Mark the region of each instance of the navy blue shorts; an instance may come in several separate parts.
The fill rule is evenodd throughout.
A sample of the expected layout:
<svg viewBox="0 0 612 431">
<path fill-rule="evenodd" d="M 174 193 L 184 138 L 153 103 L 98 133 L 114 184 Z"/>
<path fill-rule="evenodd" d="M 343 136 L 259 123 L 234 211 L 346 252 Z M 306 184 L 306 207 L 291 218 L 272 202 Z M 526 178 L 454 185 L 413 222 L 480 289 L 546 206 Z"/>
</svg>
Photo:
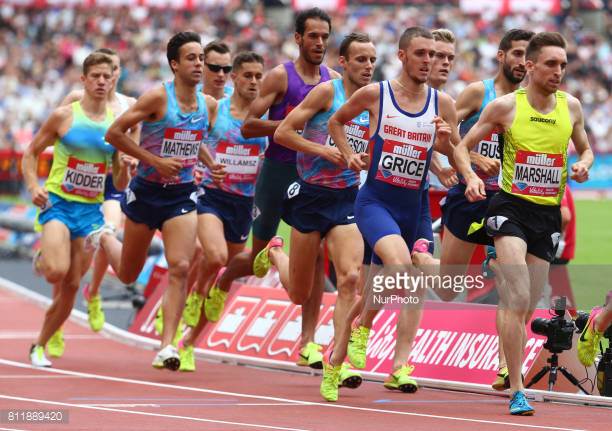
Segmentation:
<svg viewBox="0 0 612 431">
<path fill-rule="evenodd" d="M 335 226 L 352 224 L 356 222 L 354 212 L 354 204 L 358 189 L 357 186 L 343 189 L 336 189 L 309 184 L 300 179 L 289 186 L 284 202 L 283 220 L 302 233 L 319 232 L 322 238 Z"/>
<path fill-rule="evenodd" d="M 492 237 L 488 236 L 484 227 L 484 221 L 491 198 L 497 193 L 494 191 L 487 191 L 487 198 L 483 200 L 474 202 L 469 202 L 465 196 L 466 185 L 459 183 L 451 188 L 441 206 L 442 212 L 442 223 L 444 227 L 450 231 L 453 235 L 461 240 L 471 243 L 485 245 L 493 245 Z M 474 224 L 472 228 L 473 232 L 470 232 L 470 227 Z"/>
<path fill-rule="evenodd" d="M 223 223 L 224 233 L 225 238 L 228 242 L 235 243 L 244 243 L 248 238 L 252 223 L 253 198 L 239 195 L 212 188 L 200 187 L 201 193 L 198 198 L 197 209 L 198 215 L 207 213 L 216 215 Z"/>
<path fill-rule="evenodd" d="M 364 255 L 362 263 L 364 265 L 370 265 L 371 263 L 373 253 L 372 249 L 364 237 Z"/>
<path fill-rule="evenodd" d="M 113 178 L 111 173 L 107 174 L 105 179 L 104 194 L 104 201 L 110 200 L 114 200 L 121 201 L 121 200 L 125 194 L 125 192 L 117 190 L 114 186 L 113 182 Z"/>
<path fill-rule="evenodd" d="M 430 240 L 430 252 L 433 252 L 433 235 L 431 219 L 429 208 L 429 197 L 428 190 L 422 190 L 419 204 L 411 207 L 402 207 L 390 204 L 376 197 L 365 185 L 359 192 L 355 204 L 355 214 L 358 226 L 362 234 L 372 249 L 381 238 L 390 235 L 400 235 L 411 251 L 415 241 L 420 238 L 424 238 Z M 382 264 L 381 259 L 373 251 L 372 256 L 372 262 L 378 265 Z"/>
<path fill-rule="evenodd" d="M 195 184 L 191 183 L 168 185 L 148 181 L 136 176 L 129 184 L 124 197 L 120 200 L 122 212 L 133 222 L 146 225 L 151 229 L 161 229 L 164 222 L 172 218 L 186 214 L 196 209 L 197 191 Z"/>
</svg>

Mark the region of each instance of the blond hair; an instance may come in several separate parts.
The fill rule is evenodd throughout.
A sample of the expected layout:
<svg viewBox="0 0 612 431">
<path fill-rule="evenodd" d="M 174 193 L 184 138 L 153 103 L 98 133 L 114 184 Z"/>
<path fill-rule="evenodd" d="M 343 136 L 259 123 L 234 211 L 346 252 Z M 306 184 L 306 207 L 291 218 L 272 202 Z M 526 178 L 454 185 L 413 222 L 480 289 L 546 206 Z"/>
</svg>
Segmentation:
<svg viewBox="0 0 612 431">
<path fill-rule="evenodd" d="M 455 44 L 456 40 L 455 36 L 451 30 L 444 28 L 440 28 L 442 29 L 437 29 L 432 31 L 432 35 L 433 35 L 435 41 L 439 41 L 447 43 Z"/>
</svg>

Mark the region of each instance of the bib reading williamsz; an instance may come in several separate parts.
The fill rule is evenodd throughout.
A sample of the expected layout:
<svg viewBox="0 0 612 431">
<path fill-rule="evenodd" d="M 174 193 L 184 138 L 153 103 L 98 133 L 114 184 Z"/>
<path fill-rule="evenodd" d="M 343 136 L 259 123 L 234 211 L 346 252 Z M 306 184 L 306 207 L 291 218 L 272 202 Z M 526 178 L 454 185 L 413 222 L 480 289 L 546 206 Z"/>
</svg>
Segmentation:
<svg viewBox="0 0 612 431">
<path fill-rule="evenodd" d="M 505 132 L 502 162 L 502 190 L 513 195 L 534 203 L 544 205 L 559 205 L 563 195 L 567 177 L 567 147 L 572 132 L 572 128 L 566 94 L 560 91 L 556 92 L 556 105 L 554 110 L 547 114 L 541 114 L 530 106 L 524 89 L 515 91 L 516 103 L 516 112 L 514 120 L 510 128 Z"/>
</svg>

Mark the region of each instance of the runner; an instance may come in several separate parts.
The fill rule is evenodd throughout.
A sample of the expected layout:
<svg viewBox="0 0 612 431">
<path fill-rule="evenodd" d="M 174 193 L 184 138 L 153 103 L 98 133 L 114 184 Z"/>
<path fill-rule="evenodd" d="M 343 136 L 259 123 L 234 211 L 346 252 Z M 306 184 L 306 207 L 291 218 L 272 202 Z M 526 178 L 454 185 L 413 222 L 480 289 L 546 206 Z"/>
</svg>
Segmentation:
<svg viewBox="0 0 612 431">
<path fill-rule="evenodd" d="M 339 48 L 339 63 L 343 68 L 343 77 L 319 85 L 280 123 L 274 136 L 276 142 L 297 152 L 298 181 L 289 186 L 285 203 L 286 219 L 292 227 L 290 256 L 285 255 L 277 236 L 256 257 L 254 267 L 256 276 L 264 276 L 272 263 L 278 269 L 282 283 L 294 303 L 304 304 L 312 294 L 317 259 L 322 238 L 326 239 L 337 277 L 337 297 L 334 309 L 334 350 L 325 366 L 320 391 L 326 401 L 337 401 L 340 382 L 355 387 L 361 385 L 361 376 L 348 370 L 348 364 L 344 364 L 351 322 L 350 311 L 358 293 L 360 268 L 363 258 L 363 239 L 356 224 L 353 209 L 359 182 L 359 174 L 347 168 L 344 159 L 329 135 L 327 126 L 329 119 L 355 91 L 371 82 L 376 56 L 376 49 L 367 34 L 353 33 L 345 37 Z M 365 110 L 346 123 L 344 129 L 353 151 L 360 153 L 367 151 L 369 117 Z M 297 131 L 304 129 L 302 137 Z"/>
<path fill-rule="evenodd" d="M 433 147 L 446 154 L 451 154 L 450 136 L 455 126 L 455 113 L 452 98 L 426 85 L 435 52 L 433 35 L 422 27 L 410 27 L 402 35 L 399 42 L 398 57 L 402 64 L 401 75 L 394 80 L 369 85 L 357 91 L 332 117 L 329 124 L 330 135 L 347 161 L 350 168 L 356 170 L 369 169 L 367 182 L 359 191 L 355 205 L 355 217 L 360 230 L 374 251 L 373 264 L 382 264 L 388 276 L 398 272 L 414 274 L 410 252 L 417 238 L 427 172 Z M 414 368 L 406 364 L 421 315 L 420 307 L 402 309 L 398 323 L 398 331 L 393 371 L 385 381 L 385 387 L 406 392 L 415 392 L 418 384 L 410 376 Z M 369 111 L 371 130 L 371 153 L 353 153 L 343 133 L 343 125 L 364 110 Z M 415 293 L 419 302 L 423 293 L 422 289 Z"/>
<path fill-rule="evenodd" d="M 35 255 L 34 268 L 50 283 L 57 286 L 57 292 L 46 314 L 41 331 L 30 351 L 31 365 L 48 367 L 52 364 L 45 356 L 44 349 L 51 336 L 58 330 L 70 315 L 82 275 L 84 239 L 90 232 L 105 225 L 100 208 L 104 198 L 104 179 L 112 158 L 115 172 L 115 184 L 118 189 L 125 188 L 127 182 L 126 165 L 119 159 L 115 149 L 104 141 L 104 136 L 113 119 L 113 113 L 107 103 L 107 95 L 113 83 L 111 57 L 101 53 L 93 53 L 84 60 L 82 80 L 85 90 L 81 99 L 68 105 L 57 107 L 36 135 L 24 154 L 23 163 L 24 178 L 33 203 L 39 208 L 38 221 L 42 226 L 41 250 Z M 37 172 L 38 158 L 42 151 L 50 145 L 54 145 L 54 159 L 50 174 L 44 187 L 38 184 Z"/>
<path fill-rule="evenodd" d="M 137 173 L 121 203 L 122 209 L 127 216 L 123 247 L 106 225 L 88 237 L 88 241 L 105 252 L 119 279 L 126 284 L 135 281 L 145 262 L 149 245 L 157 229 L 161 230 L 168 267 L 169 281 L 162 303 L 164 323 L 160 350 L 155 357 L 152 365 L 156 368 L 178 369 L 180 365 L 178 350 L 172 345 L 186 297 L 186 282 L 190 260 L 194 252 L 197 223 L 196 208 L 196 190 L 193 173 L 198 158 L 218 174 L 218 167 L 212 160 L 205 147 L 200 145 L 204 135 L 216 116 L 217 103 L 211 96 L 205 96 L 195 89 L 202 79 L 203 53 L 199 35 L 192 32 L 180 32 L 171 37 L 167 47 L 167 57 L 175 79 L 145 93 L 136 103 L 109 128 L 106 138 L 116 148 L 140 160 Z M 140 146 L 126 136 L 126 131 L 143 121 Z"/>
<path fill-rule="evenodd" d="M 299 48 L 300 55 L 295 62 L 287 62 L 276 67 L 270 71 L 263 81 L 260 95 L 252 105 L 242 129 L 243 136 L 247 138 L 268 136 L 270 143 L 265 156 L 256 186 L 254 202 L 253 241 L 251 252 L 238 254 L 228 265 L 217 285 L 210 289 L 209 297 L 214 298 L 220 291 L 229 292 L 232 282 L 237 278 L 253 274 L 253 262 L 255 257 L 275 235 L 281 218 L 283 200 L 289 185 L 298 179 L 295 163 L 295 151 L 282 147 L 271 138 L 281 120 L 318 84 L 341 76 L 334 71 L 322 65 L 331 31 L 331 17 L 317 7 L 299 13 L 296 18 L 295 27 L 295 40 Z M 313 342 L 324 285 L 324 275 L 320 262 L 317 268 L 312 296 L 302 306 L 302 327 L 300 356 L 296 364 L 320 369 L 323 365 L 323 357 L 320 346 Z M 267 120 L 261 118 L 269 109 L 269 116 Z M 216 307 L 220 311 L 214 314 L 221 315 L 223 305 Z M 221 300 L 214 303 L 224 304 Z"/>
<path fill-rule="evenodd" d="M 578 182 L 586 181 L 594 158 L 584 128 L 584 120 L 580 102 L 574 97 L 558 90 L 567 65 L 566 42 L 560 34 L 544 32 L 536 35 L 530 41 L 526 51 L 526 69 L 530 76 L 528 86 L 492 101 L 483 110 L 477 123 L 470 130 L 455 151 L 458 170 L 466 180 L 465 196 L 471 203 L 487 199 L 485 182 L 470 166 L 469 151 L 496 129 L 503 133 L 504 143 L 502 152 L 501 189 L 491 200 L 486 215 L 486 232 L 494 238 L 498 265 L 505 282 L 499 285 L 501 317 L 500 335 L 507 360 L 511 390 L 510 411 L 511 415 L 533 415 L 534 411 L 524 395 L 521 371 L 526 335 L 525 327 L 541 295 L 560 236 L 561 218 L 559 207 L 567 179 L 567 146 L 571 137 L 580 159 L 571 166 L 571 178 Z"/>
<path fill-rule="evenodd" d="M 261 56 L 253 52 L 242 52 L 237 55 L 233 62 L 232 80 L 235 86 L 235 90 L 231 98 L 222 99 L 219 103 L 216 123 L 210 133 L 208 140 L 208 148 L 217 163 L 224 166 L 227 174 L 223 181 L 216 185 L 210 172 L 205 170 L 202 186 L 203 193 L 198 200 L 198 237 L 203 249 L 203 257 L 197 284 L 183 313 L 186 324 L 196 327 L 179 343 L 179 352 L 181 359 L 180 371 L 195 371 L 193 345 L 204 328 L 208 320 L 217 321 L 226 296 L 225 292 L 220 291 L 206 302 L 205 318 L 200 316 L 204 298 L 215 279 L 219 270 L 234 256 L 243 250 L 251 227 L 254 190 L 261 159 L 268 143 L 265 137 L 246 139 L 241 136 L 240 128 L 252 103 L 257 97 L 263 76 L 264 61 Z M 221 298 L 220 306 L 213 306 Z"/>
<path fill-rule="evenodd" d="M 209 95 L 218 100 L 232 95 L 234 88 L 227 84 L 232 69 L 231 50 L 227 44 L 219 40 L 215 40 L 207 44 L 204 48 L 204 57 L 205 67 L 203 71 L 203 82 L 202 91 L 205 95 Z"/>
</svg>

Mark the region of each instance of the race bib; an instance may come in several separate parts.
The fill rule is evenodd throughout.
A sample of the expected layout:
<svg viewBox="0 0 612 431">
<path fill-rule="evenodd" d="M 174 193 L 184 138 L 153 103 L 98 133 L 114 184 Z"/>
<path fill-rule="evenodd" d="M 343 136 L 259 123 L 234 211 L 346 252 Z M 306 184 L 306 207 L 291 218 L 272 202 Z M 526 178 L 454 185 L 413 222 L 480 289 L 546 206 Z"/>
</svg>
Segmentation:
<svg viewBox="0 0 612 431">
<path fill-rule="evenodd" d="M 564 164 L 563 154 L 556 154 L 540 153 L 521 150 L 518 150 L 515 157 L 515 162 L 512 185 L 512 193 L 523 195 L 549 197 L 558 195 L 561 183 Z"/>
<path fill-rule="evenodd" d="M 95 163 L 83 161 L 73 157 L 69 157 L 65 173 L 63 178 L 61 187 L 62 191 L 68 194 L 76 195 L 88 198 L 94 198 L 104 191 L 104 184 L 106 173 L 106 163 Z"/>
<path fill-rule="evenodd" d="M 194 166 L 197 162 L 203 135 L 201 130 L 188 130 L 172 128 L 166 128 L 160 154 L 161 157 L 174 157 L 182 160 L 184 166 Z"/>
<path fill-rule="evenodd" d="M 366 126 L 356 124 L 351 121 L 344 125 L 344 130 L 346 135 L 347 141 L 354 153 L 362 153 L 367 152 L 368 148 L 368 127 Z M 328 134 L 325 144 L 327 146 L 336 146 L 336 145 L 332 138 Z"/>
<path fill-rule="evenodd" d="M 253 144 L 235 144 L 225 141 L 220 141 L 217 145 L 215 159 L 217 163 L 225 165 L 225 169 L 227 173 L 226 180 L 233 182 L 255 182 L 257 176 L 260 158 L 260 146 Z"/>
</svg>

